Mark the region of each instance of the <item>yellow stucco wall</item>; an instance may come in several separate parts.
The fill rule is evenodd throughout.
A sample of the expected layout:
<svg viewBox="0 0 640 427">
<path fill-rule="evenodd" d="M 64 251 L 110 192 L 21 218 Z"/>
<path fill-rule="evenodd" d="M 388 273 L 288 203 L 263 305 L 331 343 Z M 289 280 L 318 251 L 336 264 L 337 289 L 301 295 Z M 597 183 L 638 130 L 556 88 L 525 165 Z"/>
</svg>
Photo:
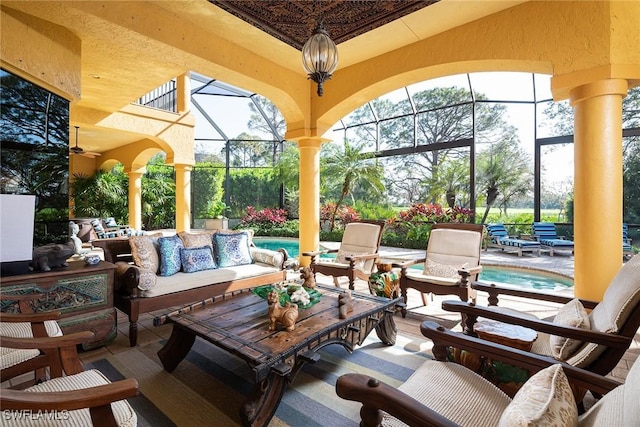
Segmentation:
<svg viewBox="0 0 640 427">
<path fill-rule="evenodd" d="M 81 62 L 80 58 L 81 40 L 70 31 L 64 28 L 55 26 L 41 20 L 10 9 L 1 9 L 0 14 L 0 34 L 1 38 L 0 49 L 0 63 L 2 67 L 64 98 L 70 100 L 81 97 Z"/>
</svg>

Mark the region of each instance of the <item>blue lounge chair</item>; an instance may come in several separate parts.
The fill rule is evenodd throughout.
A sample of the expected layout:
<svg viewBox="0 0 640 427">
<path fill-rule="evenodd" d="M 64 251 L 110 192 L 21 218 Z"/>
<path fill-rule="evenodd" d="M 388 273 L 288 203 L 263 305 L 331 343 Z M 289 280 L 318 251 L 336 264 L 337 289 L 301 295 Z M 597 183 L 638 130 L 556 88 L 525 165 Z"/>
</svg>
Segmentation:
<svg viewBox="0 0 640 427">
<path fill-rule="evenodd" d="M 632 241 L 628 236 L 628 225 L 625 223 L 623 223 L 623 255 L 625 258 L 630 257 L 634 255 L 634 252 L 631 245 L 631 241 Z"/>
<path fill-rule="evenodd" d="M 574 242 L 558 236 L 556 231 L 555 224 L 547 222 L 533 222 L 533 235 L 541 244 L 542 248 L 549 250 L 550 256 L 554 256 L 554 251 L 569 250 L 573 253 L 574 247 Z"/>
<path fill-rule="evenodd" d="M 507 231 L 502 223 L 485 224 L 489 240 L 486 245 L 485 250 L 489 247 L 495 247 L 500 249 L 505 252 L 517 252 L 518 256 L 522 256 L 522 252 L 537 252 L 537 256 L 540 256 L 541 252 L 541 244 L 537 241 L 514 238 L 509 236 Z"/>
</svg>

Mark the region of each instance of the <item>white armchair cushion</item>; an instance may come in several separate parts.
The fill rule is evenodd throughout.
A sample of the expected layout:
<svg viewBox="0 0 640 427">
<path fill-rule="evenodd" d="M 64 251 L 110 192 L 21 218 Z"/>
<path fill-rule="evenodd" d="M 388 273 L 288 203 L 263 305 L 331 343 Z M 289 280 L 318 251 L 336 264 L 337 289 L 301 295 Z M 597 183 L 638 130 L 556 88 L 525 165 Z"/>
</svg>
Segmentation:
<svg viewBox="0 0 640 427">
<path fill-rule="evenodd" d="M 560 364 L 556 364 L 543 369 L 531 377 L 516 394 L 512 401 L 504 411 L 499 422 L 499 427 L 546 426 L 568 427 L 578 426 L 578 415 L 576 403 L 568 380 Z"/>
<path fill-rule="evenodd" d="M 91 370 L 72 375 L 53 379 L 28 388 L 24 391 L 31 392 L 49 392 L 53 393 L 57 392 L 84 389 L 97 386 L 109 384 L 110 382 L 102 373 L 96 370 Z M 64 413 L 63 419 L 53 421 L 46 417 L 26 417 L 17 415 L 12 417 L 9 411 L 3 412 L 2 425 L 10 426 L 14 425 L 23 427 L 32 426 L 88 426 L 92 425 L 89 409 L 83 409 L 75 410 Z M 135 427 L 137 424 L 137 417 L 132 408 L 126 400 L 112 402 L 111 406 L 117 425 L 123 427 Z"/>
</svg>

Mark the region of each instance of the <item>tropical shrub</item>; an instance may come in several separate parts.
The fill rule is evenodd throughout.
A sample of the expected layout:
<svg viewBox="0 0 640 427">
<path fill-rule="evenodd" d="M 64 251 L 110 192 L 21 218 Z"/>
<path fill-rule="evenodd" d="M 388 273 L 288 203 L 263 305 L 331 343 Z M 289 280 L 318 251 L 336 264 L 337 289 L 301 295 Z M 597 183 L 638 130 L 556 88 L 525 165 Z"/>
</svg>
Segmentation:
<svg viewBox="0 0 640 427">
<path fill-rule="evenodd" d="M 285 209 L 269 208 L 265 208 L 257 212 L 253 206 L 247 206 L 246 212 L 242 218 L 238 228 L 249 228 L 253 229 L 256 235 L 274 235 L 273 232 L 283 226 L 287 221 L 287 213 Z"/>
<path fill-rule="evenodd" d="M 327 203 L 320 206 L 320 225 L 322 230 L 330 227 L 331 221 L 335 211 L 336 218 L 343 228 L 346 224 L 360 220 L 360 216 L 352 207 L 345 205 L 340 206 L 337 211 L 335 203 Z"/>
</svg>

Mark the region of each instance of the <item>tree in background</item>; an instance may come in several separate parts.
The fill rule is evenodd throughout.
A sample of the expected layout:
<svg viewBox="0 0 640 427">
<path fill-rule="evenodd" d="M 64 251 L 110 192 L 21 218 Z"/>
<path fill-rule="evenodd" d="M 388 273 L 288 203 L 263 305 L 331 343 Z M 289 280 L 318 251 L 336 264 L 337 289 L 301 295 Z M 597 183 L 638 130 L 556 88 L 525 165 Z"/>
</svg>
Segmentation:
<svg viewBox="0 0 640 427">
<path fill-rule="evenodd" d="M 480 223 L 484 223 L 491 208 L 496 202 L 499 196 L 502 196 L 502 204 L 506 215 L 506 207 L 512 198 L 524 195 L 531 191 L 532 176 L 530 162 L 527 155 L 522 149 L 520 145 L 514 142 L 515 136 L 511 138 L 507 137 L 493 144 L 489 148 L 478 155 L 478 184 L 486 198 L 486 208 Z"/>
<path fill-rule="evenodd" d="M 335 144 L 325 144 L 321 153 L 321 178 L 326 188 L 339 187 L 339 191 L 333 216 L 331 220 L 330 231 L 334 230 L 336 214 L 346 197 L 350 195 L 356 187 L 368 188 L 370 192 L 379 193 L 384 191 L 382 168 L 374 158 L 373 154 L 362 153 L 362 146 L 356 144 L 352 145 L 349 141 L 345 140 L 343 145 Z M 356 203 L 352 196 L 352 204 Z"/>
</svg>

